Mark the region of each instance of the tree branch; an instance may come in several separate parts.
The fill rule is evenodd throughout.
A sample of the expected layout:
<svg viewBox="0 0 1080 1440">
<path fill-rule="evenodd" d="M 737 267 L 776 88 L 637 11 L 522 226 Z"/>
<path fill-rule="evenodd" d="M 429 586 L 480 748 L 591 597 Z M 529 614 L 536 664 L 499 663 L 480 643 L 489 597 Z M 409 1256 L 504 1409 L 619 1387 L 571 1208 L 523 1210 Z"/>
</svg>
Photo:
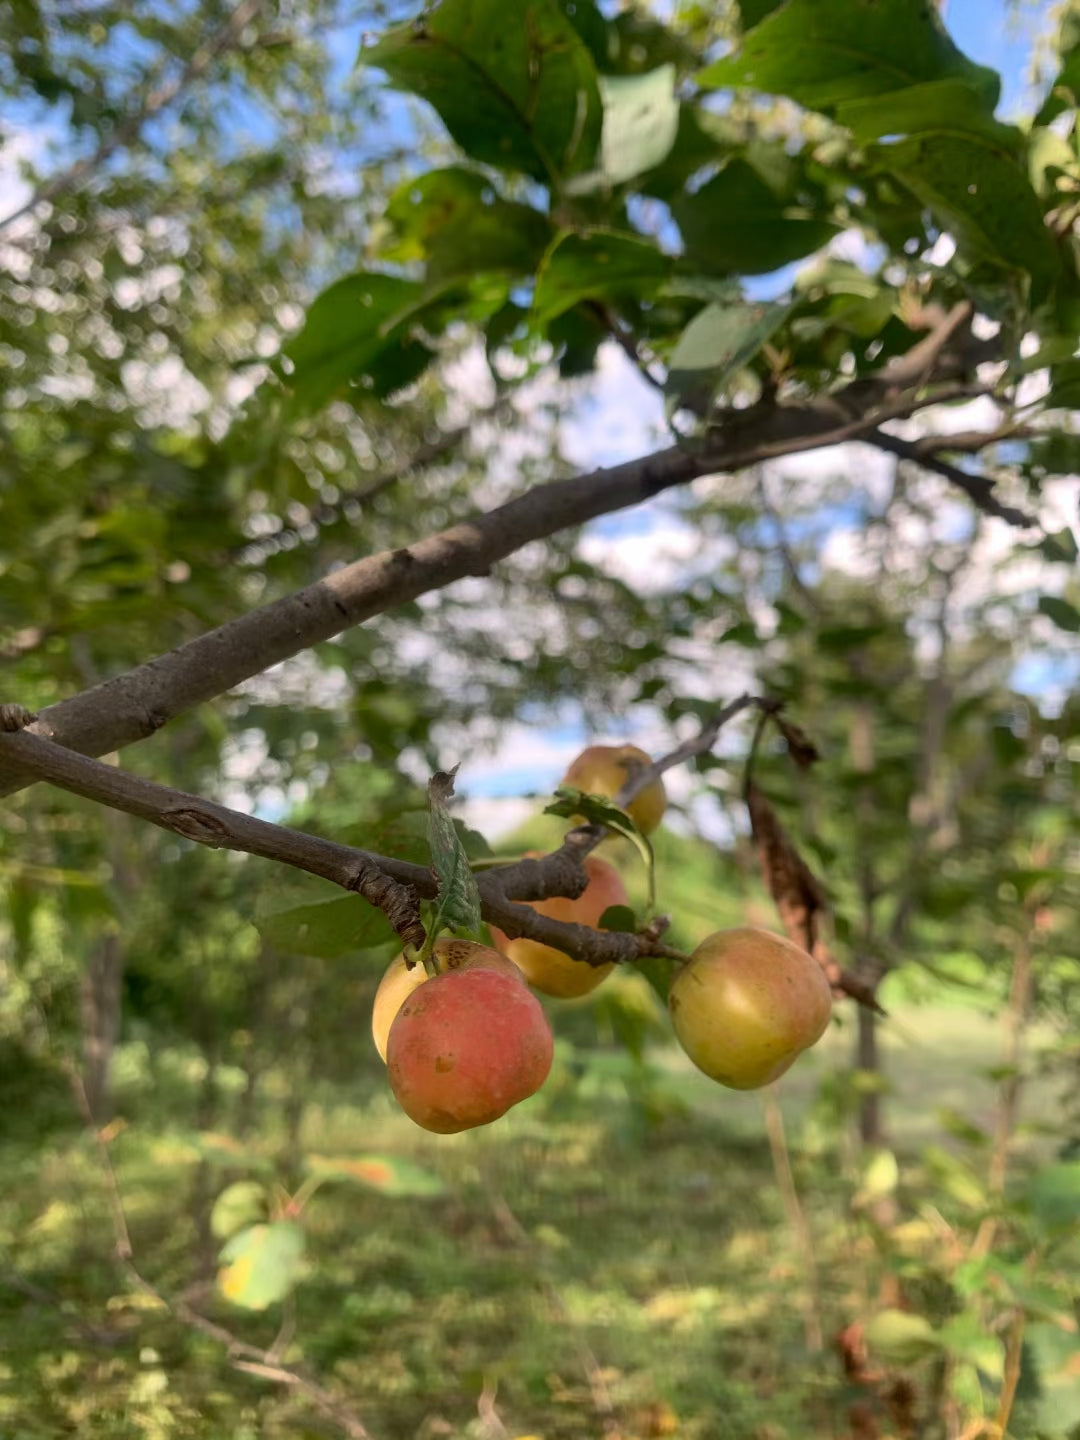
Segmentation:
<svg viewBox="0 0 1080 1440">
<path fill-rule="evenodd" d="M 187 64 L 174 79 L 150 89 L 139 108 L 103 139 L 93 153 L 40 185 L 27 201 L 0 221 L 0 231 L 43 204 L 80 186 L 117 151 L 136 140 L 148 120 L 165 108 L 202 75 L 219 55 L 236 44 L 245 27 L 255 19 L 265 0 L 241 0 L 222 28 L 195 50 Z"/>
<path fill-rule="evenodd" d="M 418 897 L 435 898 L 436 880 L 430 869 L 258 819 L 203 798 L 159 784 L 69 750 L 24 729 L 17 733 L 0 733 L 0 756 L 14 761 L 34 777 L 94 801 L 134 815 L 199 844 L 256 855 L 314 874 L 357 894 L 384 911 L 405 942 L 422 944 L 424 933 L 419 918 Z M 650 954 L 682 959 L 682 953 L 662 944 L 654 929 L 640 935 L 598 931 L 545 917 L 529 907 L 512 903 L 515 898 L 543 898 L 560 890 L 537 887 L 544 877 L 540 861 L 523 861 L 500 872 L 493 871 L 477 876 L 483 917 L 511 936 L 534 939 L 594 965 L 632 962 Z M 561 873 L 557 862 L 549 872 L 557 878 Z M 577 894 L 588 879 L 583 872 Z"/>
<path fill-rule="evenodd" d="M 887 419 L 901 418 L 926 405 L 983 393 L 970 386 L 949 385 L 921 395 L 892 399 L 852 418 L 833 395 L 805 405 L 777 405 L 770 400 L 723 416 L 699 448 L 672 447 L 615 467 L 535 487 L 494 510 L 477 515 L 404 548 L 363 558 L 306 588 L 238 618 L 136 668 L 41 711 L 34 731 L 82 753 L 100 755 L 147 737 L 171 719 L 339 632 L 469 575 L 486 575 L 492 566 L 528 543 L 646 500 L 667 489 L 705 475 L 741 470 L 761 460 L 861 439 Z M 32 778 L 7 763 L 0 766 L 0 795 L 24 787 Z"/>
<path fill-rule="evenodd" d="M 867 442 L 875 447 L 909 461 L 943 477 L 963 491 L 977 508 L 988 516 L 1004 520 L 1011 525 L 1021 528 L 1037 527 L 1039 523 L 1037 518 L 1026 512 L 1000 501 L 994 493 L 994 481 L 983 476 L 971 475 L 932 451 L 950 447 L 948 437 L 934 439 L 932 447 L 926 440 L 912 442 L 876 429 L 867 437 Z M 985 438 L 987 444 L 992 443 L 996 437 L 988 434 Z"/>
</svg>

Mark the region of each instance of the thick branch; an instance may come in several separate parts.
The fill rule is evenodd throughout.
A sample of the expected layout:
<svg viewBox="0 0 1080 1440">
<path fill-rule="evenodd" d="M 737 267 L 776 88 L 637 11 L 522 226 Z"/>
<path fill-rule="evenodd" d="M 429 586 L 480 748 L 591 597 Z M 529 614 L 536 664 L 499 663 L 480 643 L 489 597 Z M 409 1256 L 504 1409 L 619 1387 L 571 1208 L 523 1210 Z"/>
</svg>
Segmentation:
<svg viewBox="0 0 1080 1440">
<path fill-rule="evenodd" d="M 306 588 L 230 622 L 136 668 L 44 710 L 34 730 L 82 753 L 99 755 L 147 737 L 171 719 L 341 631 L 467 576 L 487 574 L 493 565 L 529 543 L 609 513 L 641 503 L 664 490 L 708 474 L 737 471 L 765 459 L 841 443 L 864 436 L 885 420 L 910 414 L 922 405 L 971 394 L 970 387 L 947 387 L 921 398 L 896 399 L 853 418 L 829 396 L 814 404 L 778 407 L 770 402 L 725 416 L 699 450 L 672 448 L 612 468 L 538 486 L 492 511 L 480 514 L 405 548 L 361 559 Z M 31 777 L 6 763 L 0 767 L 0 795 L 29 784 Z"/>
</svg>

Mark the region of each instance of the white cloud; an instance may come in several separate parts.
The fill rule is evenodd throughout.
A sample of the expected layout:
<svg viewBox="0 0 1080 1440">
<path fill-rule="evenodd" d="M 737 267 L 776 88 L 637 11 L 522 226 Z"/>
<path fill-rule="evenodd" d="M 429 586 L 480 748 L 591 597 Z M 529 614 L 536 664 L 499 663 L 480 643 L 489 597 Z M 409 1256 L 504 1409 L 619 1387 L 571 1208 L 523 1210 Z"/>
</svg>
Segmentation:
<svg viewBox="0 0 1080 1440">
<path fill-rule="evenodd" d="M 561 435 L 564 451 L 573 462 L 584 469 L 615 464 L 636 458 L 652 451 L 666 434 L 662 397 L 658 391 L 649 386 L 629 359 L 614 343 L 607 343 L 599 350 L 597 371 L 590 383 L 586 397 L 570 408 L 562 420 Z"/>
</svg>

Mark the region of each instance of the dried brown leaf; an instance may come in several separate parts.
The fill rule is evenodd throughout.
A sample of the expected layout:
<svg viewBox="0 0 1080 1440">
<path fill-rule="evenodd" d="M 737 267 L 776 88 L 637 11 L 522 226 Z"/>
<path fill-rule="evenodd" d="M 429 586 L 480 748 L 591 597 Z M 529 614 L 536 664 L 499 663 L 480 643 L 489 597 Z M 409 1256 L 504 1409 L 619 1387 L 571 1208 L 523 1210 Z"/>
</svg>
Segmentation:
<svg viewBox="0 0 1080 1440">
<path fill-rule="evenodd" d="M 764 880 L 777 907 L 783 928 L 789 939 L 808 951 L 813 952 L 819 929 L 818 915 L 827 908 L 824 893 L 819 883 L 787 834 L 770 802 L 753 782 L 748 781 L 745 792 L 753 836 L 757 847 Z"/>
<path fill-rule="evenodd" d="M 821 759 L 821 752 L 802 728 L 786 719 L 781 715 L 775 715 L 774 722 L 785 741 L 791 758 L 800 769 L 806 769 Z"/>
</svg>

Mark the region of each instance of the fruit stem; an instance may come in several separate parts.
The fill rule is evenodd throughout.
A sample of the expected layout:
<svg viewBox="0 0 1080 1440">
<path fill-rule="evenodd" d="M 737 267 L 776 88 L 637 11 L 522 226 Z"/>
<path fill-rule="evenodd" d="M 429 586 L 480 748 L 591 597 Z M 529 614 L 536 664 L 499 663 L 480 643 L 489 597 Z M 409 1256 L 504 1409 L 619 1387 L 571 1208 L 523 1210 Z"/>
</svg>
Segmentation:
<svg viewBox="0 0 1080 1440">
<path fill-rule="evenodd" d="M 417 949 L 406 945 L 403 953 L 407 964 L 411 967 L 417 963 L 422 964 L 429 978 L 433 978 L 439 973 L 434 956 L 434 948 L 440 932 L 436 927 L 430 925 L 427 929 L 427 935 L 423 946 Z"/>
</svg>

